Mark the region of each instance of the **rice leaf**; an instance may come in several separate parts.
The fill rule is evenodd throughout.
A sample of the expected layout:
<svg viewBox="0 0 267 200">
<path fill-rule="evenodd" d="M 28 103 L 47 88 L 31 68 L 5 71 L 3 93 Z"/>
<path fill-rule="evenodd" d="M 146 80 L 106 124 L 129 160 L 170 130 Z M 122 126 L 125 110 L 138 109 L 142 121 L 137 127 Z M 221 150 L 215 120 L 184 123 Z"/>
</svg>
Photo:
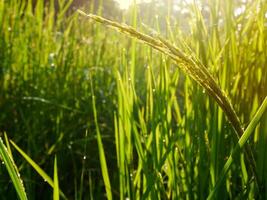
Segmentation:
<svg viewBox="0 0 267 200">
<path fill-rule="evenodd" d="M 20 200 L 27 200 L 27 196 L 25 192 L 25 187 L 24 189 L 23 183 L 17 168 L 11 156 L 3 142 L 2 138 L 0 138 L 0 155 L 5 165 L 10 177 L 19 197 Z"/>
<path fill-rule="evenodd" d="M 111 184 L 110 183 L 108 170 L 106 160 L 104 148 L 102 140 L 101 135 L 99 128 L 99 124 L 97 118 L 97 113 L 95 101 L 95 97 L 94 95 L 92 81 L 91 84 L 91 90 L 93 95 L 92 96 L 92 103 L 94 119 L 95 124 L 96 128 L 96 135 L 98 147 L 100 160 L 100 164 L 103 178 L 106 192 L 108 200 L 112 200 Z"/>
<path fill-rule="evenodd" d="M 254 130 L 260 121 L 261 118 L 267 108 L 267 98 L 266 96 L 263 102 L 257 112 L 254 117 L 249 124 L 241 138 L 239 140 L 228 159 L 223 168 L 217 182 L 216 183 L 214 188 L 209 195 L 208 199 L 213 199 L 217 191 L 220 187 L 226 175 L 229 170 L 231 165 L 235 159 L 239 154 L 241 150 L 246 143 L 249 138 L 252 134 Z"/>
<path fill-rule="evenodd" d="M 10 141 L 10 142 L 21 155 L 35 170 L 44 180 L 46 182 L 54 189 L 55 189 L 54 186 L 55 188 L 54 182 L 48 174 L 35 162 L 20 148 L 11 140 Z M 62 191 L 60 191 L 60 195 L 63 199 L 67 199 Z"/>
<path fill-rule="evenodd" d="M 58 178 L 57 163 L 57 159 L 55 155 L 54 164 L 54 181 L 53 200 L 59 200 L 59 187 Z"/>
</svg>

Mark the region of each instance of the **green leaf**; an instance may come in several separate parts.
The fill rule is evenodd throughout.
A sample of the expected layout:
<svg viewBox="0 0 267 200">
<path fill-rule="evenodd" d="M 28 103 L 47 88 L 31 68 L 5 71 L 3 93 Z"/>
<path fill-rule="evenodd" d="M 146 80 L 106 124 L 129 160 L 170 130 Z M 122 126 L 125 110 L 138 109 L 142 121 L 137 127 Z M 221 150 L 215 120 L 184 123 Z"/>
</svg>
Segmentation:
<svg viewBox="0 0 267 200">
<path fill-rule="evenodd" d="M 44 180 L 46 182 L 54 189 L 55 189 L 54 182 L 47 173 L 43 170 L 42 170 L 40 166 L 35 162 L 21 149 L 11 140 L 10 141 L 11 143 L 15 148 L 24 158 L 35 170 Z M 60 191 L 60 195 L 63 199 L 67 199 L 62 191 Z"/>
<path fill-rule="evenodd" d="M 104 148 L 102 140 L 101 135 L 99 128 L 99 125 L 97 119 L 97 113 L 95 101 L 95 97 L 94 95 L 92 81 L 91 84 L 91 90 L 93 95 L 92 96 L 92 103 L 94 119 L 95 124 L 96 128 L 96 135 L 98 147 L 100 160 L 100 164 L 103 178 L 106 192 L 107 194 L 107 198 L 108 200 L 112 200 L 112 196 L 111 187 L 108 170 L 106 160 Z"/>
<path fill-rule="evenodd" d="M 214 188 L 211 192 L 208 197 L 209 200 L 214 198 L 214 196 L 221 185 L 226 175 L 230 168 L 230 167 L 234 160 L 238 155 L 245 144 L 253 132 L 260 120 L 267 107 L 267 96 L 266 96 L 262 104 L 258 110 L 254 117 L 249 124 L 241 138 L 239 140 L 235 147 L 224 166 L 219 177 L 217 182 L 216 183 Z"/>
<path fill-rule="evenodd" d="M 57 159 L 55 155 L 54 166 L 54 187 L 53 196 L 53 200 L 59 200 L 59 186 L 58 179 L 57 164 Z"/>
<path fill-rule="evenodd" d="M 25 191 L 25 187 L 24 189 L 23 183 L 17 168 L 11 156 L 3 142 L 2 138 L 0 138 L 0 155 L 5 165 L 10 177 L 15 188 L 19 197 L 19 199 L 23 200 L 27 200 L 27 197 Z"/>
</svg>

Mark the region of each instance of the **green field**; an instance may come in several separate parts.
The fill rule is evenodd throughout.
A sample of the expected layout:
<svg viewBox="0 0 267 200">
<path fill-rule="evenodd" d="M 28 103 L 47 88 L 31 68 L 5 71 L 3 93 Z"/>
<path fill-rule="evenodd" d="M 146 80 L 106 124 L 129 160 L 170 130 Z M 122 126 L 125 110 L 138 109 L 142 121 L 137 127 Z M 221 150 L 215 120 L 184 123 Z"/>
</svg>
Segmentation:
<svg viewBox="0 0 267 200">
<path fill-rule="evenodd" d="M 199 0 L 195 1 L 153 0 L 149 3 L 134 4 L 127 10 L 120 10 L 108 1 L 93 1 L 79 10 L 71 9 L 73 0 L 49 0 L 47 4 L 40 0 L 34 3 L 30 0 L 0 0 L 0 163 L 0 200 L 27 199 L 31 200 L 64 199 L 76 200 L 93 199 L 118 199 L 122 200 L 155 199 L 267 199 L 267 0 Z"/>
</svg>

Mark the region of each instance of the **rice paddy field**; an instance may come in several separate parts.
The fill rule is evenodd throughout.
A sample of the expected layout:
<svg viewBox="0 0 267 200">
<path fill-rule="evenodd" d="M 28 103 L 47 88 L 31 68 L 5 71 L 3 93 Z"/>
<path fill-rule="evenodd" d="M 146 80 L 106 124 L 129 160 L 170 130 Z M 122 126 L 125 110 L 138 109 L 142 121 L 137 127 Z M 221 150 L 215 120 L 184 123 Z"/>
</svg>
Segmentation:
<svg viewBox="0 0 267 200">
<path fill-rule="evenodd" d="M 161 199 L 267 199 L 267 14 L 267 0 L 262 0 L 153 0 L 142 3 L 134 1 L 128 9 L 121 10 L 116 3 L 110 0 L 90 1 L 85 7 L 73 8 L 74 0 L 43 1 L 19 0 L 0 0 L 0 170 L 0 200 L 68 199 L 73 200 L 96 199 L 118 199 L 122 200 Z"/>
</svg>

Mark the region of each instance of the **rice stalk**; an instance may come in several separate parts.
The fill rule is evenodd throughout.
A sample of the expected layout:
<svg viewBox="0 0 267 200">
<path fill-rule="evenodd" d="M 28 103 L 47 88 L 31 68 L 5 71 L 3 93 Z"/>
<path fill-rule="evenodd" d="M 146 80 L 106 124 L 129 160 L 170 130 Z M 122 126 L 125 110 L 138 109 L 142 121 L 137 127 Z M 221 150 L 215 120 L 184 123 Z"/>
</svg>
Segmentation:
<svg viewBox="0 0 267 200">
<path fill-rule="evenodd" d="M 143 33 L 138 31 L 134 28 L 128 25 L 119 23 L 102 17 L 97 15 L 91 14 L 87 14 L 80 10 L 77 11 L 84 16 L 88 17 L 93 20 L 100 23 L 117 30 L 117 31 L 129 36 L 137 39 L 141 42 L 146 44 L 164 54 L 168 56 L 175 61 L 178 66 L 182 71 L 193 79 L 206 90 L 209 95 L 216 101 L 225 114 L 230 123 L 234 129 L 236 134 L 236 138 L 239 139 L 243 135 L 244 131 L 241 124 L 239 119 L 231 103 L 227 97 L 225 93 L 216 82 L 206 67 L 194 56 L 193 52 L 190 51 L 191 55 L 186 54 L 180 49 L 158 35 L 156 33 L 152 36 Z M 257 187 L 259 184 L 258 179 L 256 171 L 256 163 L 251 149 L 249 145 L 247 144 L 245 151 L 246 158 L 250 168 L 255 178 Z"/>
</svg>

